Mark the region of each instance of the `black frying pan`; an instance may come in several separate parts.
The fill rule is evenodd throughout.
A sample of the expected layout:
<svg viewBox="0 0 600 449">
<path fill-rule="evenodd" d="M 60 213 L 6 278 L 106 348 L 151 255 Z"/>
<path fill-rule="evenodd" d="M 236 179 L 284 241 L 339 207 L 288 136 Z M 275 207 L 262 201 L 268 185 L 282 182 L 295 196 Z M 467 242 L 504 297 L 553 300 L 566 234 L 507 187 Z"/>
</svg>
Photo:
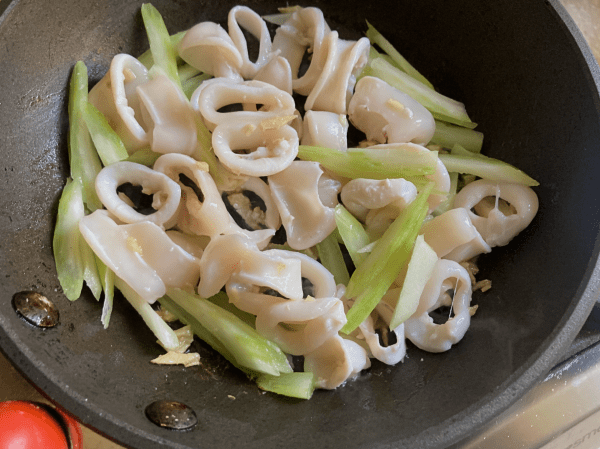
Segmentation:
<svg viewBox="0 0 600 449">
<path fill-rule="evenodd" d="M 517 165 L 539 181 L 540 212 L 530 227 L 507 247 L 497 249 L 482 259 L 482 278 L 492 278 L 493 290 L 473 298 L 480 306 L 467 337 L 447 354 L 427 354 L 409 345 L 407 359 L 394 368 L 378 364 L 346 386 L 333 391 L 318 391 L 310 401 L 297 401 L 259 392 L 258 388 L 202 343 L 197 343 L 203 366 L 189 369 L 150 365 L 149 360 L 161 352 L 128 303 L 119 301 L 107 332 L 100 325 L 101 304 L 88 295 L 70 304 L 57 285 L 50 241 L 59 193 L 67 175 L 67 145 L 66 88 L 72 65 L 80 58 L 87 63 L 93 83 L 103 75 L 113 54 L 124 51 L 139 55 L 147 46 L 137 1 L 105 0 L 3 0 L 0 4 L 0 140 L 1 157 L 0 236 L 0 348 L 40 390 L 90 426 L 128 446 L 139 448 L 290 447 L 408 447 L 443 447 L 454 444 L 508 406 L 552 366 L 577 333 L 598 295 L 597 257 L 600 216 L 600 72 L 570 19 L 556 1 L 414 1 L 404 0 L 311 2 L 322 8 L 331 26 L 347 38 L 357 38 L 365 28 L 364 18 L 376 25 L 441 91 L 466 103 L 469 112 L 485 134 L 485 153 Z M 232 1 L 154 1 L 172 33 L 204 20 L 224 21 Z M 37 290 L 47 295 L 60 308 L 60 325 L 44 332 L 19 319 L 11 306 L 12 295 L 23 290 Z M 146 419 L 143 409 L 158 398 L 184 401 L 196 411 L 200 422 L 192 432 L 177 432 L 159 428 Z M 260 13 L 273 12 L 282 2 L 251 0 L 243 2 Z"/>
</svg>

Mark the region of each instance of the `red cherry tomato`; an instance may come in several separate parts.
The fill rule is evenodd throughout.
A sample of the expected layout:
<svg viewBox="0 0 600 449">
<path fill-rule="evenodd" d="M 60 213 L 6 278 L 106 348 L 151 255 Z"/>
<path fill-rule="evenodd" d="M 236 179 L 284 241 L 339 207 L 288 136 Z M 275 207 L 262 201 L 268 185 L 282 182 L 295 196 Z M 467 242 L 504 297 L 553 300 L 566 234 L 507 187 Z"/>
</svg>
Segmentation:
<svg viewBox="0 0 600 449">
<path fill-rule="evenodd" d="M 8 401 L 0 403 L 0 449 L 69 449 L 68 437 L 62 427 L 44 407 L 36 403 L 23 401 Z M 72 447 L 80 447 L 81 432 L 77 423 L 69 416 L 59 410 L 57 411 L 63 418 L 69 433 L 75 432 L 77 441 Z"/>
</svg>

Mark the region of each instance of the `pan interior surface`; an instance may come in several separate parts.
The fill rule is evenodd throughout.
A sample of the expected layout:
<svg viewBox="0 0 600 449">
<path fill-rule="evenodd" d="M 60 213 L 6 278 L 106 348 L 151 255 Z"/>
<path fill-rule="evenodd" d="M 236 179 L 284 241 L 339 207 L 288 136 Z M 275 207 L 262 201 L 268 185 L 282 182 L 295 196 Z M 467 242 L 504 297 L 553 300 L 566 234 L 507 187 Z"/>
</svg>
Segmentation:
<svg viewBox="0 0 600 449">
<path fill-rule="evenodd" d="M 393 367 L 377 363 L 355 380 L 333 391 L 317 391 L 310 401 L 292 400 L 263 392 L 203 343 L 194 342 L 202 362 L 200 367 L 154 366 L 148 362 L 163 352 L 134 311 L 125 301 L 117 301 L 108 331 L 100 323 L 102 305 L 88 293 L 72 304 L 63 295 L 56 279 L 51 242 L 58 197 L 68 175 L 67 136 L 67 83 L 75 61 L 85 61 L 92 84 L 104 76 L 113 55 L 122 52 L 139 55 L 148 47 L 137 1 L 17 0 L 0 4 L 0 83 L 0 146 L 3 182 L 0 203 L 0 263 L 3 280 L 0 286 L 0 348 L 34 384 L 86 424 L 128 446 L 137 448 L 248 447 L 374 447 L 438 448 L 455 443 L 509 405 L 552 366 L 578 332 L 596 298 L 597 237 L 600 220 L 600 107 L 598 66 L 592 70 L 552 2 L 480 2 L 463 0 L 447 3 L 432 1 L 327 2 L 320 0 L 302 6 L 320 6 L 331 28 L 339 31 L 342 38 L 356 39 L 366 30 L 365 17 L 396 45 L 400 52 L 443 93 L 466 103 L 467 110 L 485 136 L 484 153 L 515 165 L 539 181 L 540 210 L 532 225 L 508 245 L 481 257 L 481 279 L 492 279 L 492 290 L 473 296 L 479 307 L 465 338 L 448 353 L 430 355 L 409 344 L 405 361 Z M 172 34 L 204 20 L 224 23 L 234 2 L 176 1 L 154 1 Z M 47 295 L 60 309 L 60 325 L 40 331 L 17 317 L 10 304 L 14 293 L 32 289 Z M 159 399 L 180 400 L 194 409 L 200 422 L 192 432 L 176 432 L 154 426 L 144 415 L 145 406 Z M 249 0 L 243 3 L 261 14 L 275 13 L 279 1 Z"/>
</svg>

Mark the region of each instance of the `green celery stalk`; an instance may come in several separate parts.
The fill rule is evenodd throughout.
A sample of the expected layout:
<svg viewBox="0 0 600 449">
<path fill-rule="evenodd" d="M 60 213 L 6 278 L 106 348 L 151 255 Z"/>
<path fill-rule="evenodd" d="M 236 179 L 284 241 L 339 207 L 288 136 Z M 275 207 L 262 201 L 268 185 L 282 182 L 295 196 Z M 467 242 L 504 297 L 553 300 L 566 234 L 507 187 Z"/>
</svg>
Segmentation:
<svg viewBox="0 0 600 449">
<path fill-rule="evenodd" d="M 367 21 L 368 30 L 367 30 L 366 35 L 372 44 L 378 45 L 393 61 L 395 66 L 415 79 L 433 90 L 434 86 L 421 74 L 406 60 L 384 36 Z"/>
<path fill-rule="evenodd" d="M 114 272 L 110 269 L 97 257 L 98 270 L 102 284 L 102 289 L 104 293 L 104 299 L 101 317 L 101 321 L 105 329 L 108 328 L 113 307 L 114 297 L 114 283 L 115 277 Z"/>
<path fill-rule="evenodd" d="M 351 278 L 346 291 L 346 297 L 356 297 L 354 304 L 347 313 L 347 322 L 340 332 L 348 334 L 364 321 L 373 310 L 394 281 L 409 258 L 415 241 L 428 209 L 427 199 L 433 188 L 433 183 L 429 183 L 390 226 L 377 242 L 365 260 L 356 269 Z"/>
<path fill-rule="evenodd" d="M 217 339 L 192 315 L 184 308 L 179 305 L 169 297 L 165 295 L 158 300 L 162 308 L 177 317 L 180 322 L 191 327 L 194 334 L 207 343 L 224 357 L 237 368 L 250 375 L 255 375 L 254 371 L 249 370 L 239 365 L 236 360 L 233 354 Z"/>
<path fill-rule="evenodd" d="M 360 178 L 376 179 L 397 178 L 413 178 L 434 173 L 437 162 L 437 152 L 417 152 L 405 150 L 400 143 L 397 147 L 377 148 L 351 148 L 344 152 L 322 147 L 300 145 L 298 155 L 299 159 L 319 162 L 323 166 L 339 175 L 353 179 Z"/>
<path fill-rule="evenodd" d="M 288 20 L 289 20 L 292 15 L 296 10 L 301 9 L 299 6 L 292 6 L 294 7 L 279 8 L 280 13 L 276 14 L 262 15 L 262 19 L 269 23 L 280 26 L 284 24 Z M 295 7 L 297 9 L 291 9 Z"/>
<path fill-rule="evenodd" d="M 369 244 L 370 242 L 369 238 L 361 223 L 341 204 L 338 204 L 335 208 L 335 212 L 334 214 L 338 231 L 349 254 L 355 266 L 357 266 L 362 263 L 368 254 L 357 252 Z"/>
<path fill-rule="evenodd" d="M 137 58 L 148 70 L 154 65 L 154 60 L 152 55 L 152 51 L 149 49 Z M 187 30 L 176 33 L 170 36 L 171 41 L 171 45 L 176 49 L 179 43 L 183 38 L 186 34 Z M 181 58 L 176 58 L 178 63 L 182 62 Z"/>
<path fill-rule="evenodd" d="M 349 273 L 343 257 L 343 255 L 337 240 L 336 233 L 332 232 L 322 241 L 316 245 L 321 263 L 329 272 L 333 274 L 336 284 L 340 284 L 347 285 L 349 280 Z"/>
<path fill-rule="evenodd" d="M 258 387 L 263 390 L 273 392 L 282 395 L 302 399 L 310 399 L 315 389 L 315 385 L 314 374 L 310 372 L 293 372 L 275 376 L 264 374 L 260 375 L 256 380 Z"/>
<path fill-rule="evenodd" d="M 235 358 L 237 364 L 253 371 L 277 376 L 281 373 L 292 372 L 286 357 L 277 345 L 261 336 L 251 327 L 233 314 L 221 308 L 209 301 L 196 295 L 180 289 L 168 289 L 167 296 L 180 307 L 185 309 L 192 316 L 225 347 Z"/>
<path fill-rule="evenodd" d="M 141 164 L 151 168 L 157 160 L 162 154 L 154 152 L 148 148 L 143 148 L 138 150 L 131 155 L 126 159 L 129 162 L 133 162 Z"/>
<path fill-rule="evenodd" d="M 424 288 L 432 273 L 438 257 L 434 250 L 426 243 L 423 236 L 419 234 L 415 241 L 413 252 L 409 262 L 407 271 L 389 327 L 393 330 L 408 319 L 417 309 Z"/>
<path fill-rule="evenodd" d="M 247 324 L 254 328 L 255 326 L 256 317 L 249 313 L 243 311 L 230 302 L 228 297 L 225 292 L 220 292 L 215 295 L 207 299 L 216 305 L 225 310 L 235 315 Z"/>
<path fill-rule="evenodd" d="M 449 172 L 456 172 L 462 174 L 468 174 L 495 181 L 516 183 L 528 186 L 536 186 L 540 183 L 530 177 L 522 171 L 511 165 L 503 161 L 482 155 L 474 153 L 468 156 L 463 154 L 440 154 L 439 157 L 446 167 Z"/>
<path fill-rule="evenodd" d="M 91 103 L 87 103 L 82 111 L 84 119 L 97 152 L 104 166 L 127 159 L 129 156 L 124 144 L 119 136 L 111 127 L 105 116 L 96 108 Z"/>
<path fill-rule="evenodd" d="M 102 167 L 98 156 L 83 117 L 83 113 L 88 103 L 88 80 L 87 67 L 82 61 L 78 61 L 74 66 L 72 75 L 70 80 L 68 108 L 69 122 L 69 133 L 68 140 L 71 175 L 73 179 L 79 178 L 82 182 L 83 194 L 83 200 L 88 209 L 92 211 L 103 207 L 96 193 L 95 186 L 95 179 Z"/>
<path fill-rule="evenodd" d="M 160 342 L 164 348 L 171 349 L 176 349 L 179 345 L 179 341 L 177 336 L 167 323 L 156 313 L 148 302 L 136 293 L 128 284 L 115 275 L 114 282 L 115 287 L 119 289 L 125 298 L 134 308 L 140 315 L 146 324 Z"/>
<path fill-rule="evenodd" d="M 183 91 L 189 101 L 193 94 L 198 87 L 206 80 L 211 78 L 211 75 L 203 73 L 192 77 L 182 81 L 182 85 Z"/>
<path fill-rule="evenodd" d="M 59 201 L 57 219 L 53 237 L 53 250 L 59 282 L 67 298 L 72 301 L 80 297 L 83 286 L 83 266 L 79 249 L 82 239 L 79 230 L 79 220 L 85 215 L 82 192 L 82 185 L 80 179 L 72 180 L 68 178 Z"/>
<path fill-rule="evenodd" d="M 141 10 L 143 20 L 149 42 L 154 65 L 160 67 L 165 74 L 181 89 L 182 88 L 178 72 L 177 61 L 177 52 L 160 13 L 153 5 L 147 3 L 142 5 Z"/>
<path fill-rule="evenodd" d="M 395 67 L 383 58 L 379 57 L 374 59 L 370 62 L 368 74 L 378 77 L 394 87 L 409 95 L 431 112 L 435 119 L 441 120 L 468 128 L 475 128 L 476 124 L 471 121 L 465 109 L 464 104 L 449 98 L 441 94 L 421 83 Z"/>
<path fill-rule="evenodd" d="M 441 214 L 453 208 L 454 197 L 456 196 L 458 185 L 459 174 L 455 172 L 449 172 L 450 184 L 450 188 L 445 200 L 433 211 L 433 215 L 436 216 Z"/>
<path fill-rule="evenodd" d="M 204 75 L 208 77 L 212 75 L 204 74 L 200 71 L 194 67 L 186 63 L 185 63 L 178 68 L 178 74 L 180 81 L 182 84 L 190 79 L 200 75 Z"/>
<path fill-rule="evenodd" d="M 84 270 L 84 279 L 96 300 L 99 300 L 102 293 L 102 282 L 99 273 L 97 262 L 97 257 L 91 248 L 85 240 L 86 239 L 81 238 L 80 245 L 81 256 Z"/>
<path fill-rule="evenodd" d="M 459 144 L 471 152 L 480 154 L 483 143 L 483 133 L 471 129 L 449 124 L 439 120 L 435 120 L 436 126 L 434 134 L 430 142 L 431 144 L 435 144 L 447 148 L 452 148 L 455 144 Z"/>
</svg>

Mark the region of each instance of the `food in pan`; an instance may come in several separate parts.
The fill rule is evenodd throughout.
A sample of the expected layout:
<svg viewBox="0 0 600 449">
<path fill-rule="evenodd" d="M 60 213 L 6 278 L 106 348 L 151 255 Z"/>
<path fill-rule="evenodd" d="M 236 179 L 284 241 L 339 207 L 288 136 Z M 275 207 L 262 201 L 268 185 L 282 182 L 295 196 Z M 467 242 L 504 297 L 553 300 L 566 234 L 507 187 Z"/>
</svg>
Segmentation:
<svg viewBox="0 0 600 449">
<path fill-rule="evenodd" d="M 115 288 L 133 305 L 167 352 L 153 362 L 197 365 L 199 354 L 186 353 L 194 334 L 210 345 L 267 391 L 309 399 L 315 388 L 334 389 L 370 367 L 372 358 L 394 366 L 406 356 L 406 340 L 428 352 L 445 352 L 464 337 L 476 308 L 470 305 L 473 288 L 490 288 L 488 279 L 475 284 L 475 259 L 495 247 L 505 245 L 531 223 L 537 211 L 536 181 L 509 164 L 481 155 L 482 138 L 461 103 L 439 94 L 370 23 L 365 37 L 348 41 L 330 28 L 320 9 L 295 7 L 264 18 L 244 5 L 230 10 L 226 27 L 205 21 L 170 37 L 159 12 L 148 3 L 141 8 L 151 50 L 141 56 L 115 55 L 105 76 L 89 92 L 86 66 L 78 61 L 72 75 L 69 101 L 71 174 L 60 201 L 54 244 L 58 275 L 66 296 L 77 300 L 85 282 L 97 298 L 103 297 L 102 323 L 108 328 Z M 348 145 L 350 128 L 363 134 L 363 141 Z M 435 321 L 429 313 L 445 310 L 444 322 Z M 259 49 L 251 58 L 252 43 Z"/>
</svg>

